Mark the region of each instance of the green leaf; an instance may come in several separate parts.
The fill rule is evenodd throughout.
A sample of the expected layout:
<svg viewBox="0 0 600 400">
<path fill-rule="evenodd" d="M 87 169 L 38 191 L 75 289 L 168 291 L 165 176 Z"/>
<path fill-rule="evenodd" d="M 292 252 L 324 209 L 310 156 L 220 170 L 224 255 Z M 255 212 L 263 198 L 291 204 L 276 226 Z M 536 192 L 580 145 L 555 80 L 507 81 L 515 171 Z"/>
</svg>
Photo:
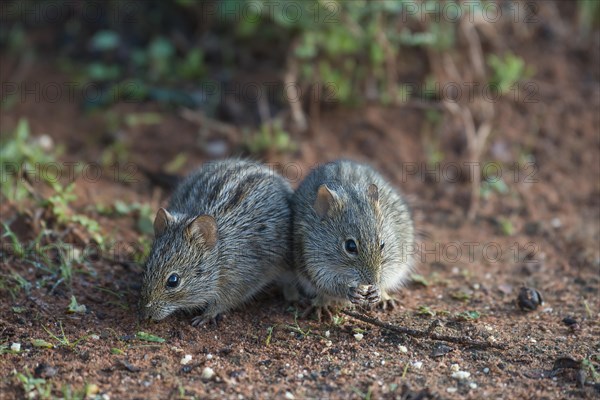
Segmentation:
<svg viewBox="0 0 600 400">
<path fill-rule="evenodd" d="M 480 313 L 476 311 L 466 311 L 464 312 L 458 313 L 456 316 L 458 320 L 469 321 L 476 320 L 480 318 Z"/>
<path fill-rule="evenodd" d="M 120 35 L 114 31 L 104 30 L 103 31 L 99 31 L 92 37 L 91 42 L 92 47 L 98 50 L 103 51 L 107 51 L 116 49 L 119 45 L 120 41 Z"/>
<path fill-rule="evenodd" d="M 169 173 L 173 174 L 181 170 L 181 169 L 185 164 L 187 160 L 187 155 L 184 153 L 180 153 L 175 156 L 175 158 L 165 165 L 164 170 Z"/>
<path fill-rule="evenodd" d="M 54 345 L 42 339 L 35 339 L 31 340 L 31 342 L 34 347 L 43 348 L 47 348 L 49 349 L 54 348 Z"/>
<path fill-rule="evenodd" d="M 158 336 L 148 333 L 140 331 L 136 333 L 136 338 L 140 340 L 152 342 L 162 343 L 166 340 Z"/>
<path fill-rule="evenodd" d="M 415 283 L 420 284 L 425 287 L 429 286 L 429 283 L 424 276 L 417 274 L 412 274 L 410 277 L 411 280 Z"/>
<path fill-rule="evenodd" d="M 72 294 L 70 303 L 67 310 L 67 313 L 85 313 L 87 309 L 85 305 L 79 304 L 78 303 L 74 295 L 73 296 Z"/>
<path fill-rule="evenodd" d="M 432 317 L 436 315 L 435 311 L 431 310 L 431 308 L 427 306 L 419 306 L 416 312 L 416 315 L 426 316 L 430 316 Z"/>
<path fill-rule="evenodd" d="M 468 293 L 463 291 L 458 291 L 450 293 L 450 297 L 456 300 L 465 301 L 467 301 L 471 298 L 471 294 Z"/>
</svg>

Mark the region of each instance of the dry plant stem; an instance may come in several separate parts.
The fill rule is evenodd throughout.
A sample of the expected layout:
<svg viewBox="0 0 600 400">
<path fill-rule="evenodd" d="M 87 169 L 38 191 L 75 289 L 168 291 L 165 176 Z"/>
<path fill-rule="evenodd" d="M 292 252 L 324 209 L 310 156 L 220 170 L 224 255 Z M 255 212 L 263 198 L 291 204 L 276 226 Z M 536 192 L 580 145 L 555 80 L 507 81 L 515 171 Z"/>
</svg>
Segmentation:
<svg viewBox="0 0 600 400">
<path fill-rule="evenodd" d="M 292 120 L 297 130 L 302 133 L 308 129 L 308 122 L 305 114 L 302 108 L 302 101 L 298 93 L 295 93 L 295 99 L 293 94 L 285 93 L 286 96 L 289 103 Z M 288 58 L 287 67 L 284 77 L 284 88 L 299 88 L 298 73 L 298 63 L 293 55 Z M 294 54 L 293 50 L 290 54 Z M 298 44 L 294 44 L 295 47 Z M 309 97 L 310 99 L 310 92 Z"/>
<path fill-rule="evenodd" d="M 435 320 L 428 328 L 427 330 L 417 330 L 390 324 L 381 321 L 358 313 L 346 310 L 342 310 L 341 312 L 349 316 L 364 322 L 389 330 L 417 338 L 422 338 L 442 341 L 485 349 L 489 348 L 500 349 L 506 349 L 508 345 L 500 343 L 493 343 L 475 340 L 469 338 L 444 335 L 437 334 L 433 332 L 438 325 L 439 327 L 439 321 Z"/>
<path fill-rule="evenodd" d="M 189 109 L 183 109 L 180 114 L 183 119 L 198 125 L 204 130 L 212 130 L 224 136 L 228 139 L 235 143 L 239 135 L 238 130 L 235 126 L 212 119 L 205 116 L 203 112 Z"/>
<path fill-rule="evenodd" d="M 479 207 L 481 176 L 481 169 L 478 164 L 484 151 L 486 141 L 491 132 L 494 107 L 492 103 L 478 97 L 478 102 L 472 106 L 479 106 L 484 119 L 480 125 L 476 126 L 474 117 L 469 106 L 463 105 L 447 100 L 443 100 L 444 107 L 453 115 L 461 120 L 464 126 L 465 134 L 467 138 L 469 158 L 474 164 L 471 189 L 470 204 L 467 216 L 469 220 L 474 220 Z M 456 81 L 460 81 L 461 79 L 457 66 L 449 55 L 445 55 L 443 62 L 445 71 Z M 468 32 L 470 36 L 475 38 L 470 40 L 471 47 L 477 48 L 479 41 L 475 28 Z M 482 55 L 475 49 L 472 49 L 471 53 L 474 57 Z"/>
</svg>

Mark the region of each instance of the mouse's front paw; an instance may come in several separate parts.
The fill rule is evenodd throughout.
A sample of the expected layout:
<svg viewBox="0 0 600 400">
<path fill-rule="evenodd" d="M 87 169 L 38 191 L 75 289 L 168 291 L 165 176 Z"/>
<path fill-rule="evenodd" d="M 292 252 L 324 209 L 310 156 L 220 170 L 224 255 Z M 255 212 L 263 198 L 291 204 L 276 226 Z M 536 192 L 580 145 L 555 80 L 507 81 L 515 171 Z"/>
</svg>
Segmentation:
<svg viewBox="0 0 600 400">
<path fill-rule="evenodd" d="M 196 327 L 200 327 L 208 324 L 216 326 L 218 326 L 219 322 L 223 320 L 223 315 L 221 314 L 211 315 L 203 314 L 201 315 L 193 318 L 192 321 L 192 326 Z"/>
<path fill-rule="evenodd" d="M 354 304 L 362 304 L 367 303 L 371 304 L 381 302 L 381 292 L 377 285 L 362 285 L 358 287 L 349 287 L 348 297 L 349 301 Z"/>
</svg>

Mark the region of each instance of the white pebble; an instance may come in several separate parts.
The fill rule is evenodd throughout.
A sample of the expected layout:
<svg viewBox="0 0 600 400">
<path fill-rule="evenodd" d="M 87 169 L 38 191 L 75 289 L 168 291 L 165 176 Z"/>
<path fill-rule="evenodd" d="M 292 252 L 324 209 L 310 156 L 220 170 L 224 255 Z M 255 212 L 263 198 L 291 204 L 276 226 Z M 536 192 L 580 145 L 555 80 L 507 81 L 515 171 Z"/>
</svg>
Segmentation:
<svg viewBox="0 0 600 400">
<path fill-rule="evenodd" d="M 385 365 L 385 360 L 382 360 L 381 363 L 382 366 Z"/>
<path fill-rule="evenodd" d="M 285 393 L 285 398 L 290 400 L 294 400 L 295 398 L 295 397 L 291 392 L 287 391 Z"/>
<path fill-rule="evenodd" d="M 213 355 L 209 353 L 209 354 L 206 355 L 206 359 L 209 360 L 213 359 Z"/>
<path fill-rule="evenodd" d="M 376 358 L 377 357 L 380 355 L 377 351 L 374 351 L 373 354 Z"/>
<path fill-rule="evenodd" d="M 487 374 L 490 372 L 490 369 L 486 367 L 486 368 L 483 369 L 483 371 L 486 375 Z"/>
<path fill-rule="evenodd" d="M 423 362 L 419 361 L 416 361 L 412 363 L 412 366 L 417 369 L 421 369 L 423 365 Z"/>
<path fill-rule="evenodd" d="M 560 228 L 562 225 L 562 223 L 560 219 L 556 217 L 552 219 L 551 222 L 552 227 L 556 229 Z"/>
<path fill-rule="evenodd" d="M 474 382 L 470 382 L 469 385 L 469 386 L 471 389 L 475 389 L 479 386 Z"/>
<path fill-rule="evenodd" d="M 192 359 L 192 355 L 188 354 L 187 354 L 181 359 L 180 364 L 183 365 L 187 365 Z"/>
<path fill-rule="evenodd" d="M 465 371 L 457 371 L 452 373 L 451 377 L 455 379 L 462 380 L 469 378 L 471 374 L 469 372 Z"/>
<path fill-rule="evenodd" d="M 37 141 L 41 148 L 46 151 L 50 151 L 53 147 L 54 143 L 53 144 L 53 139 L 49 136 L 45 134 L 39 137 Z"/>
<path fill-rule="evenodd" d="M 450 387 L 445 390 L 449 393 L 456 393 L 458 389 L 455 387 Z"/>
<path fill-rule="evenodd" d="M 330 336 L 330 332 L 328 329 L 325 333 L 325 337 L 329 338 Z M 290 392 L 285 392 L 288 393 Z"/>
<path fill-rule="evenodd" d="M 201 377 L 201 378 L 205 380 L 209 380 L 214 377 L 215 373 L 213 369 L 209 367 L 205 367 L 202 372 Z"/>
<path fill-rule="evenodd" d="M 299 373 L 297 376 L 298 379 L 301 380 L 305 377 L 304 376 L 302 373 Z"/>
<path fill-rule="evenodd" d="M 533 338 L 530 338 L 530 342 L 533 343 L 537 343 L 537 340 Z"/>
<path fill-rule="evenodd" d="M 407 353 L 408 351 L 407 347 L 402 345 L 401 346 L 400 344 L 399 349 L 402 353 Z"/>
<path fill-rule="evenodd" d="M 450 368 L 452 370 L 450 371 L 456 372 L 460 370 L 460 368 L 458 364 L 452 364 Z"/>
<path fill-rule="evenodd" d="M 454 274 L 459 274 L 460 271 L 458 267 L 453 267 L 451 271 L 453 275 Z"/>
<path fill-rule="evenodd" d="M 21 348 L 21 344 L 19 343 L 12 343 L 10 349 L 14 352 L 19 352 Z"/>
<path fill-rule="evenodd" d="M 325 345 L 328 347 L 332 346 L 332 342 L 333 341 L 329 340 L 325 342 Z"/>
<path fill-rule="evenodd" d="M 354 334 L 354 336 L 357 341 L 361 341 L 363 339 L 364 335 L 361 333 L 358 333 Z"/>
</svg>

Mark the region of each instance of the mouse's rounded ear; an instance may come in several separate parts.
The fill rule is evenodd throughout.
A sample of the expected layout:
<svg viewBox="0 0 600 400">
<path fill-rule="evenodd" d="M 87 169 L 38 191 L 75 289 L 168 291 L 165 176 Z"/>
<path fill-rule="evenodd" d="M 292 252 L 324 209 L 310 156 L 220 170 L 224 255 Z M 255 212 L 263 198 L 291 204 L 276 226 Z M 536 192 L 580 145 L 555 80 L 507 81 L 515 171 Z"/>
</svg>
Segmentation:
<svg viewBox="0 0 600 400">
<path fill-rule="evenodd" d="M 313 206 L 318 216 L 322 219 L 331 214 L 331 212 L 334 207 L 336 202 L 337 196 L 326 184 L 323 184 L 318 187 L 317 196 L 315 202 Z"/>
<path fill-rule="evenodd" d="M 200 215 L 190 222 L 186 228 L 185 233 L 188 239 L 192 242 L 205 244 L 208 250 L 212 249 L 215 246 L 218 239 L 218 231 L 215 219 L 209 215 Z"/>
<path fill-rule="evenodd" d="M 164 208 L 160 208 L 158 211 L 153 224 L 155 237 L 162 235 L 167 228 L 169 224 L 174 221 L 174 217 Z"/>
</svg>

